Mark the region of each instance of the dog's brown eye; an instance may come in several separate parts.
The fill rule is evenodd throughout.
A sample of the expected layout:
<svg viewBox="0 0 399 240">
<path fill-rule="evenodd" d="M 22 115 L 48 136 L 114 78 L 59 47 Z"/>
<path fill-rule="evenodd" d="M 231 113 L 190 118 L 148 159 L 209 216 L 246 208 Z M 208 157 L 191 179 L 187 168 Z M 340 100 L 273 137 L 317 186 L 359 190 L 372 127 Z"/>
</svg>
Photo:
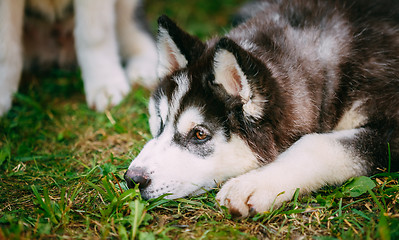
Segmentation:
<svg viewBox="0 0 399 240">
<path fill-rule="evenodd" d="M 206 142 L 212 138 L 211 132 L 209 130 L 202 126 L 196 126 L 190 133 L 189 137 L 191 142 L 195 144 L 202 144 Z"/>
<path fill-rule="evenodd" d="M 201 130 L 197 130 L 195 133 L 195 137 L 199 140 L 205 140 L 208 136 L 205 132 Z"/>
</svg>

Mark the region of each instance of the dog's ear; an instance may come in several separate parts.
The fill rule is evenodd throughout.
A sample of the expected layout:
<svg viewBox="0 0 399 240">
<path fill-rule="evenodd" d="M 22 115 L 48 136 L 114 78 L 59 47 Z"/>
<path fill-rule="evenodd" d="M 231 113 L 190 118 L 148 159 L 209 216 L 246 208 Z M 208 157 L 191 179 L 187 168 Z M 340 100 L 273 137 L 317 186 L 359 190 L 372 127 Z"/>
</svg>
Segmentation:
<svg viewBox="0 0 399 240">
<path fill-rule="evenodd" d="M 227 38 L 222 38 L 216 46 L 213 66 L 215 77 L 214 83 L 222 85 L 228 95 L 240 98 L 243 105 L 243 111 L 245 116 L 254 119 L 260 119 L 263 115 L 265 105 L 268 101 L 265 96 L 267 95 L 262 87 L 261 81 L 263 81 L 270 76 L 270 72 L 266 68 L 259 60 L 243 49 L 233 41 Z"/>
<path fill-rule="evenodd" d="M 159 57 L 158 68 L 158 76 L 162 78 L 172 73 L 172 72 L 185 67 L 190 64 L 198 58 L 202 53 L 205 47 L 204 43 L 203 43 L 197 38 L 187 33 L 181 29 L 170 19 L 164 15 L 158 18 L 158 53 Z"/>
</svg>

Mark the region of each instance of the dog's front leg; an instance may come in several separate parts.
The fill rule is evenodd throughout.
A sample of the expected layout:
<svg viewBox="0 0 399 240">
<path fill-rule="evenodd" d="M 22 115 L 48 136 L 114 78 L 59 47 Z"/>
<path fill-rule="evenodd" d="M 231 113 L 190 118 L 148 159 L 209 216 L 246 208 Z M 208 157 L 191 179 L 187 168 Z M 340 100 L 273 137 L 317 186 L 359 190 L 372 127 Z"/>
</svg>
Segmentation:
<svg viewBox="0 0 399 240">
<path fill-rule="evenodd" d="M 86 95 L 86 99 L 89 106 L 99 111 L 103 111 L 109 106 L 118 104 L 128 92 L 130 88 L 123 70 L 120 64 L 120 60 L 118 54 L 118 50 L 115 27 L 115 0 L 89 0 L 85 1 L 79 0 L 74 1 L 76 17 L 75 38 L 78 60 L 82 70 L 82 74 Z"/>
<path fill-rule="evenodd" d="M 117 0 L 116 7 L 117 19 L 116 17 L 117 29 L 117 33 L 119 37 L 120 49 L 121 54 L 127 61 L 126 71 L 128 79 L 132 85 L 133 84 L 137 83 L 151 89 L 155 87 L 158 82 L 156 73 L 158 60 L 156 44 L 148 29 L 142 5 L 142 0 Z"/>
<path fill-rule="evenodd" d="M 302 194 L 317 190 L 327 184 L 339 184 L 352 177 L 362 175 L 367 173 L 369 166 L 356 150 L 352 148 L 352 143 L 356 143 L 360 134 L 367 134 L 367 129 L 355 129 L 323 134 L 311 134 L 303 137 L 282 154 L 273 162 L 267 165 L 230 180 L 225 184 L 217 195 L 217 199 L 221 205 L 227 206 L 232 214 L 245 217 L 252 214 L 267 211 L 273 206 L 278 207 L 284 202 L 290 200 L 298 187 L 300 190 L 300 194 Z"/>
<path fill-rule="evenodd" d="M 1 0 L 0 3 L 0 116 L 6 113 L 11 107 L 13 94 L 17 92 L 19 82 L 23 66 L 22 49 L 22 44 L 21 40 L 22 36 L 23 20 L 24 4 L 24 0 Z"/>
</svg>

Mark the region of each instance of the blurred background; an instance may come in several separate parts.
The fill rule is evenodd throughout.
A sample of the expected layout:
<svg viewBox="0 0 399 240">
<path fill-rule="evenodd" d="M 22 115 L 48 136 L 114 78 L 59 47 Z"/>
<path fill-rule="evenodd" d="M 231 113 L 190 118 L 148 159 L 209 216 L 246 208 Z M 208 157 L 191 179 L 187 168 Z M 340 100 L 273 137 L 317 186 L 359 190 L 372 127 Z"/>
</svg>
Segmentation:
<svg viewBox="0 0 399 240">
<path fill-rule="evenodd" d="M 176 21 L 181 27 L 190 33 L 195 35 L 204 40 L 215 34 L 220 34 L 226 32 L 231 27 L 231 18 L 240 6 L 246 0 L 168 0 L 164 1 L 154 0 L 144 0 L 145 7 L 147 11 L 147 17 L 150 23 L 150 26 L 154 33 L 156 33 L 157 25 L 156 20 L 160 15 L 165 14 Z"/>
</svg>

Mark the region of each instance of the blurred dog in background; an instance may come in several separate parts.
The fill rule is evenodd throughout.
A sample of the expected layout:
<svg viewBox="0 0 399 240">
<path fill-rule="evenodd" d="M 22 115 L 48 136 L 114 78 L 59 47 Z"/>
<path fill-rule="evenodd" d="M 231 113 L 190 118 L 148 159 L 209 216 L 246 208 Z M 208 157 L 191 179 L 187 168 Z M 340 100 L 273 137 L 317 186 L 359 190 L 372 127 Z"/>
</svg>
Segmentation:
<svg viewBox="0 0 399 240">
<path fill-rule="evenodd" d="M 157 50 L 153 38 L 149 32 L 145 20 L 141 0 L 94 0 L 88 1 L 74 0 L 1 0 L 0 5 L 0 116 L 6 113 L 11 107 L 13 94 L 17 91 L 22 70 L 37 67 L 43 68 L 56 66 L 63 67 L 73 66 L 78 62 L 81 68 L 87 102 L 90 107 L 99 111 L 103 111 L 108 107 L 118 104 L 129 91 L 131 85 L 137 83 L 151 89 L 156 83 Z M 122 58 L 126 63 L 125 72 L 121 64 Z"/>
</svg>

